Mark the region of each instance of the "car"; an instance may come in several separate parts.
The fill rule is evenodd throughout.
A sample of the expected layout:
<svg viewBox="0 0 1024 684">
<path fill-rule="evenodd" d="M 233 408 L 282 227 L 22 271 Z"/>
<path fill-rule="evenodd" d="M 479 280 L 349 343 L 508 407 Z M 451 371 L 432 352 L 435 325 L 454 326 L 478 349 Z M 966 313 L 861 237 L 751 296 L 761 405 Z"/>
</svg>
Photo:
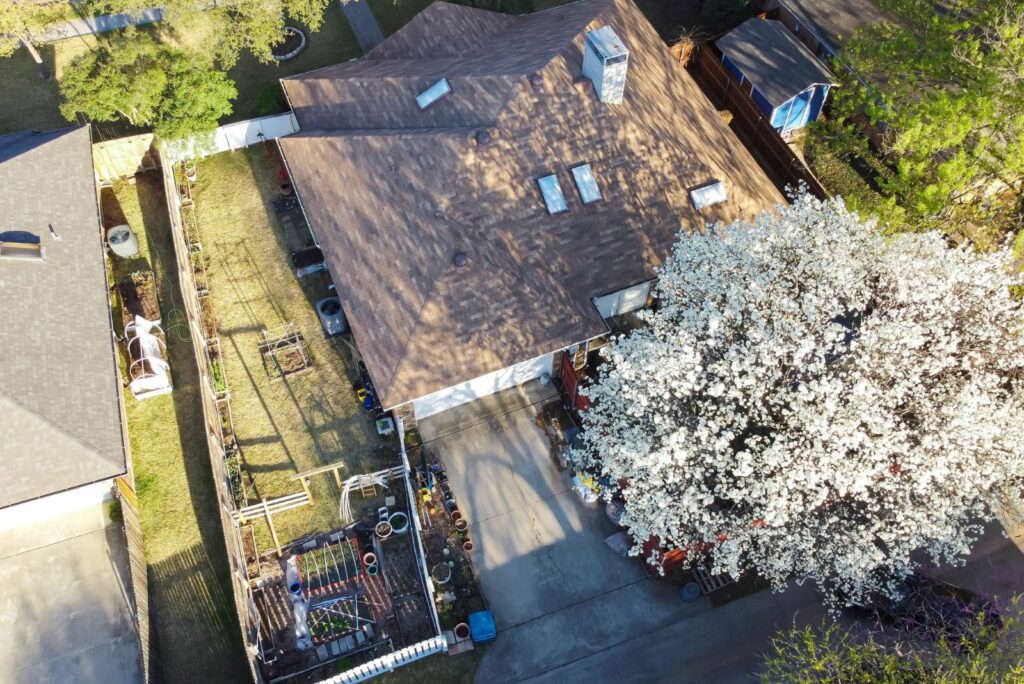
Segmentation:
<svg viewBox="0 0 1024 684">
<path fill-rule="evenodd" d="M 129 258 L 137 256 L 140 250 L 138 239 L 134 232 L 128 224 L 120 224 L 108 228 L 106 234 L 106 238 L 108 246 L 112 253 L 121 258 Z"/>
<path fill-rule="evenodd" d="M 957 642 L 964 638 L 984 638 L 1001 630 L 1003 622 L 998 610 L 992 601 L 967 589 L 933 579 L 915 572 L 904 581 L 900 598 L 894 599 L 879 593 L 864 601 L 845 601 L 847 612 L 858 618 L 873 619 L 879 624 L 934 639 L 944 636 L 952 641 Z"/>
</svg>

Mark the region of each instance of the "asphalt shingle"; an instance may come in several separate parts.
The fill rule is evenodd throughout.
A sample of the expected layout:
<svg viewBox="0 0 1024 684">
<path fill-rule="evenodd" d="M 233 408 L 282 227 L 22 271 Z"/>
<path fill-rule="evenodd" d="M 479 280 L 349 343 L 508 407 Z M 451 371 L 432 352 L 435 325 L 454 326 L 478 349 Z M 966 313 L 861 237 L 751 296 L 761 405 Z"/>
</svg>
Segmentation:
<svg viewBox="0 0 1024 684">
<path fill-rule="evenodd" d="M 122 474 L 126 471 L 117 370 L 89 128 L 78 127 L 47 133 L 21 133 L 0 137 L 0 239 L 26 232 L 38 238 L 45 251 L 45 260 L 0 258 L 0 459 L 4 474 L 0 497 L 2 507 Z"/>
<path fill-rule="evenodd" d="M 705 223 L 751 215 L 783 199 L 630 0 L 587 0 L 521 18 L 436 2 L 362 59 L 282 81 L 302 131 L 279 140 L 314 232 L 324 252 L 361 351 L 385 406 L 390 407 L 598 335 L 607 330 L 591 299 L 652 278 L 681 228 L 701 230 Z M 625 100 L 621 105 L 602 104 L 581 72 L 586 31 L 610 24 L 630 51 Z M 730 200 L 699 212 L 690 206 L 687 189 L 715 179 L 725 180 Z M 547 212 L 535 179 L 556 173 L 570 209 L 554 217 Z M 590 163 L 603 199 L 583 205 L 569 169 L 582 163 Z M 448 78 L 454 91 L 423 112 L 415 105 L 415 95 L 442 77 Z M 466 267 L 455 267 L 454 256 L 468 256 Z"/>
</svg>

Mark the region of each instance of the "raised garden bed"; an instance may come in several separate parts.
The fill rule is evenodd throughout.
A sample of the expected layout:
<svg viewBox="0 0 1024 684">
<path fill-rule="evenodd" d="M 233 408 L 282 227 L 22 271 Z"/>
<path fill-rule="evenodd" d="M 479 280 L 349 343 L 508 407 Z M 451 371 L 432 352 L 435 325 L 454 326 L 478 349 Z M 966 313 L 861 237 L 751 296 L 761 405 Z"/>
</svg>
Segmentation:
<svg viewBox="0 0 1024 684">
<path fill-rule="evenodd" d="M 280 380 L 288 376 L 306 372 L 313 369 L 312 359 L 308 352 L 304 338 L 301 334 L 289 325 L 284 332 L 273 336 L 264 331 L 263 336 L 263 341 L 260 345 L 261 356 L 266 373 L 271 380 Z"/>
<path fill-rule="evenodd" d="M 138 271 L 122 278 L 118 281 L 117 286 L 122 305 L 122 326 L 131 323 L 136 315 L 140 316 L 149 320 L 159 320 L 161 316 L 157 295 L 154 274 L 150 271 Z"/>
<path fill-rule="evenodd" d="M 284 37 L 283 41 L 273 46 L 271 50 L 274 59 L 278 61 L 286 61 L 295 57 L 306 47 L 306 36 L 300 29 L 289 26 L 284 27 Z"/>
<path fill-rule="evenodd" d="M 442 466 L 431 466 L 431 456 L 426 454 L 427 469 L 433 471 L 434 485 L 428 499 L 418 496 L 418 505 L 423 516 L 430 518 L 423 532 L 424 549 L 434 584 L 442 629 L 453 630 L 457 624 L 467 621 L 469 614 L 487 609 L 470 556 L 472 540 L 468 525 L 457 511 L 444 504 L 442 487 L 449 492 Z M 409 450 L 410 463 L 421 463 L 420 445 Z M 422 473 L 419 473 L 421 487 L 427 483 Z M 410 435 L 412 442 L 418 443 L 418 436 Z M 446 565 L 449 572 L 442 571 Z"/>
</svg>

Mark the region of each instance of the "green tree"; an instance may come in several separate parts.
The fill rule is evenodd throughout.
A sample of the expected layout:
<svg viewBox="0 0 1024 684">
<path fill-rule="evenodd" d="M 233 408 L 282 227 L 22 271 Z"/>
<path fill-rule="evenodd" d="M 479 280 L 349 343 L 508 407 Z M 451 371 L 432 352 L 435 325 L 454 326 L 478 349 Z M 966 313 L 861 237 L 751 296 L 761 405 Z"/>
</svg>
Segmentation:
<svg viewBox="0 0 1024 684">
<path fill-rule="evenodd" d="M 794 627 L 776 634 L 764 659 L 761 680 L 765 684 L 998 684 L 1024 681 L 1024 641 L 1016 611 L 1019 605 L 1015 600 L 1010 607 L 1015 615 L 1004 618 L 1001 627 L 979 625 L 973 634 L 955 641 L 944 638 L 930 640 L 889 634 L 879 629 L 872 629 L 865 634 L 843 628 L 833 622 L 824 622 L 816 627 Z"/>
<path fill-rule="evenodd" d="M 225 70 L 234 65 L 243 50 L 250 50 L 260 61 L 269 62 L 273 59 L 271 48 L 283 40 L 286 18 L 302 23 L 315 31 L 323 24 L 323 15 L 329 0 L 221 0 L 212 3 L 205 0 L 165 0 L 159 4 L 164 10 L 164 18 L 160 25 L 179 36 L 192 35 L 189 47 L 202 51 Z M 153 5 L 152 0 L 110 0 L 110 7 L 116 11 L 136 13 Z"/>
<path fill-rule="evenodd" d="M 845 82 L 836 92 L 833 122 L 819 127 L 816 136 L 843 155 L 872 155 L 858 125 L 849 120 L 862 113 L 881 135 L 881 155 L 888 169 L 874 178 L 882 194 L 876 205 L 858 207 L 876 212 L 900 229 L 913 225 L 923 228 L 959 228 L 970 222 L 1013 227 L 1020 185 L 1024 177 L 1024 5 L 1013 0 L 950 0 L 937 12 L 933 0 L 877 0 L 898 21 L 872 26 L 855 33 L 846 43 L 840 58 L 856 72 L 836 69 Z"/>
<path fill-rule="evenodd" d="M 224 73 L 216 69 L 209 58 L 157 42 L 148 32 L 128 30 L 75 59 L 66 69 L 59 86 L 64 100 L 61 106 L 61 113 L 71 121 L 80 112 L 95 120 L 112 120 L 122 117 L 134 124 L 151 126 L 159 139 L 170 140 L 213 130 L 221 117 L 231 113 L 231 102 L 237 95 L 237 90 Z"/>
<path fill-rule="evenodd" d="M 714 33 L 725 30 L 731 29 L 753 14 L 752 8 L 748 0 L 701 0 L 700 7 L 700 18 L 703 24 Z"/>
<path fill-rule="evenodd" d="M 50 75 L 45 69 L 42 58 L 34 44 L 34 36 L 48 28 L 62 17 L 62 11 L 66 9 L 66 3 L 62 2 L 45 4 L 30 0 L 8 0 L 0 3 L 0 57 L 9 57 L 23 44 L 39 67 L 44 79 Z"/>
</svg>

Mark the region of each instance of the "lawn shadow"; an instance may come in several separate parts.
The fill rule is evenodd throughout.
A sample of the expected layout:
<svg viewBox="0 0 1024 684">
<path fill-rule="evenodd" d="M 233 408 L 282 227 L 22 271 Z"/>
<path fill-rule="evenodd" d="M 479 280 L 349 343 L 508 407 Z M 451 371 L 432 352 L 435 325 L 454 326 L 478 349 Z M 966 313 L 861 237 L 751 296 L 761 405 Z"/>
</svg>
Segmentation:
<svg viewBox="0 0 1024 684">
<path fill-rule="evenodd" d="M 242 651 L 240 633 L 229 590 L 230 580 L 216 491 L 212 476 L 200 390 L 200 378 L 192 341 L 188 335 L 167 335 L 167 348 L 174 384 L 172 396 L 188 491 L 202 544 L 181 551 L 167 560 L 150 566 L 150 584 L 157 603 L 176 617 L 161 618 L 158 609 L 155 622 L 163 650 L 196 653 L 212 648 L 217 657 L 190 659 L 198 663 L 223 662 L 230 672 L 240 673 L 228 663 L 237 662 Z M 136 184 L 143 225 L 158 281 L 162 316 L 176 310 L 181 301 L 176 276 L 177 268 L 161 175 L 157 171 L 137 175 Z M 182 672 L 165 672 L 168 681 L 189 681 Z M 197 627 L 184 633 L 165 633 L 181 624 L 192 624 Z M 172 660 L 179 665 L 189 657 L 177 657 Z M 210 673 L 204 670 L 198 678 L 205 679 Z M 188 622 L 182 622 L 181 611 L 186 613 Z"/>
</svg>

